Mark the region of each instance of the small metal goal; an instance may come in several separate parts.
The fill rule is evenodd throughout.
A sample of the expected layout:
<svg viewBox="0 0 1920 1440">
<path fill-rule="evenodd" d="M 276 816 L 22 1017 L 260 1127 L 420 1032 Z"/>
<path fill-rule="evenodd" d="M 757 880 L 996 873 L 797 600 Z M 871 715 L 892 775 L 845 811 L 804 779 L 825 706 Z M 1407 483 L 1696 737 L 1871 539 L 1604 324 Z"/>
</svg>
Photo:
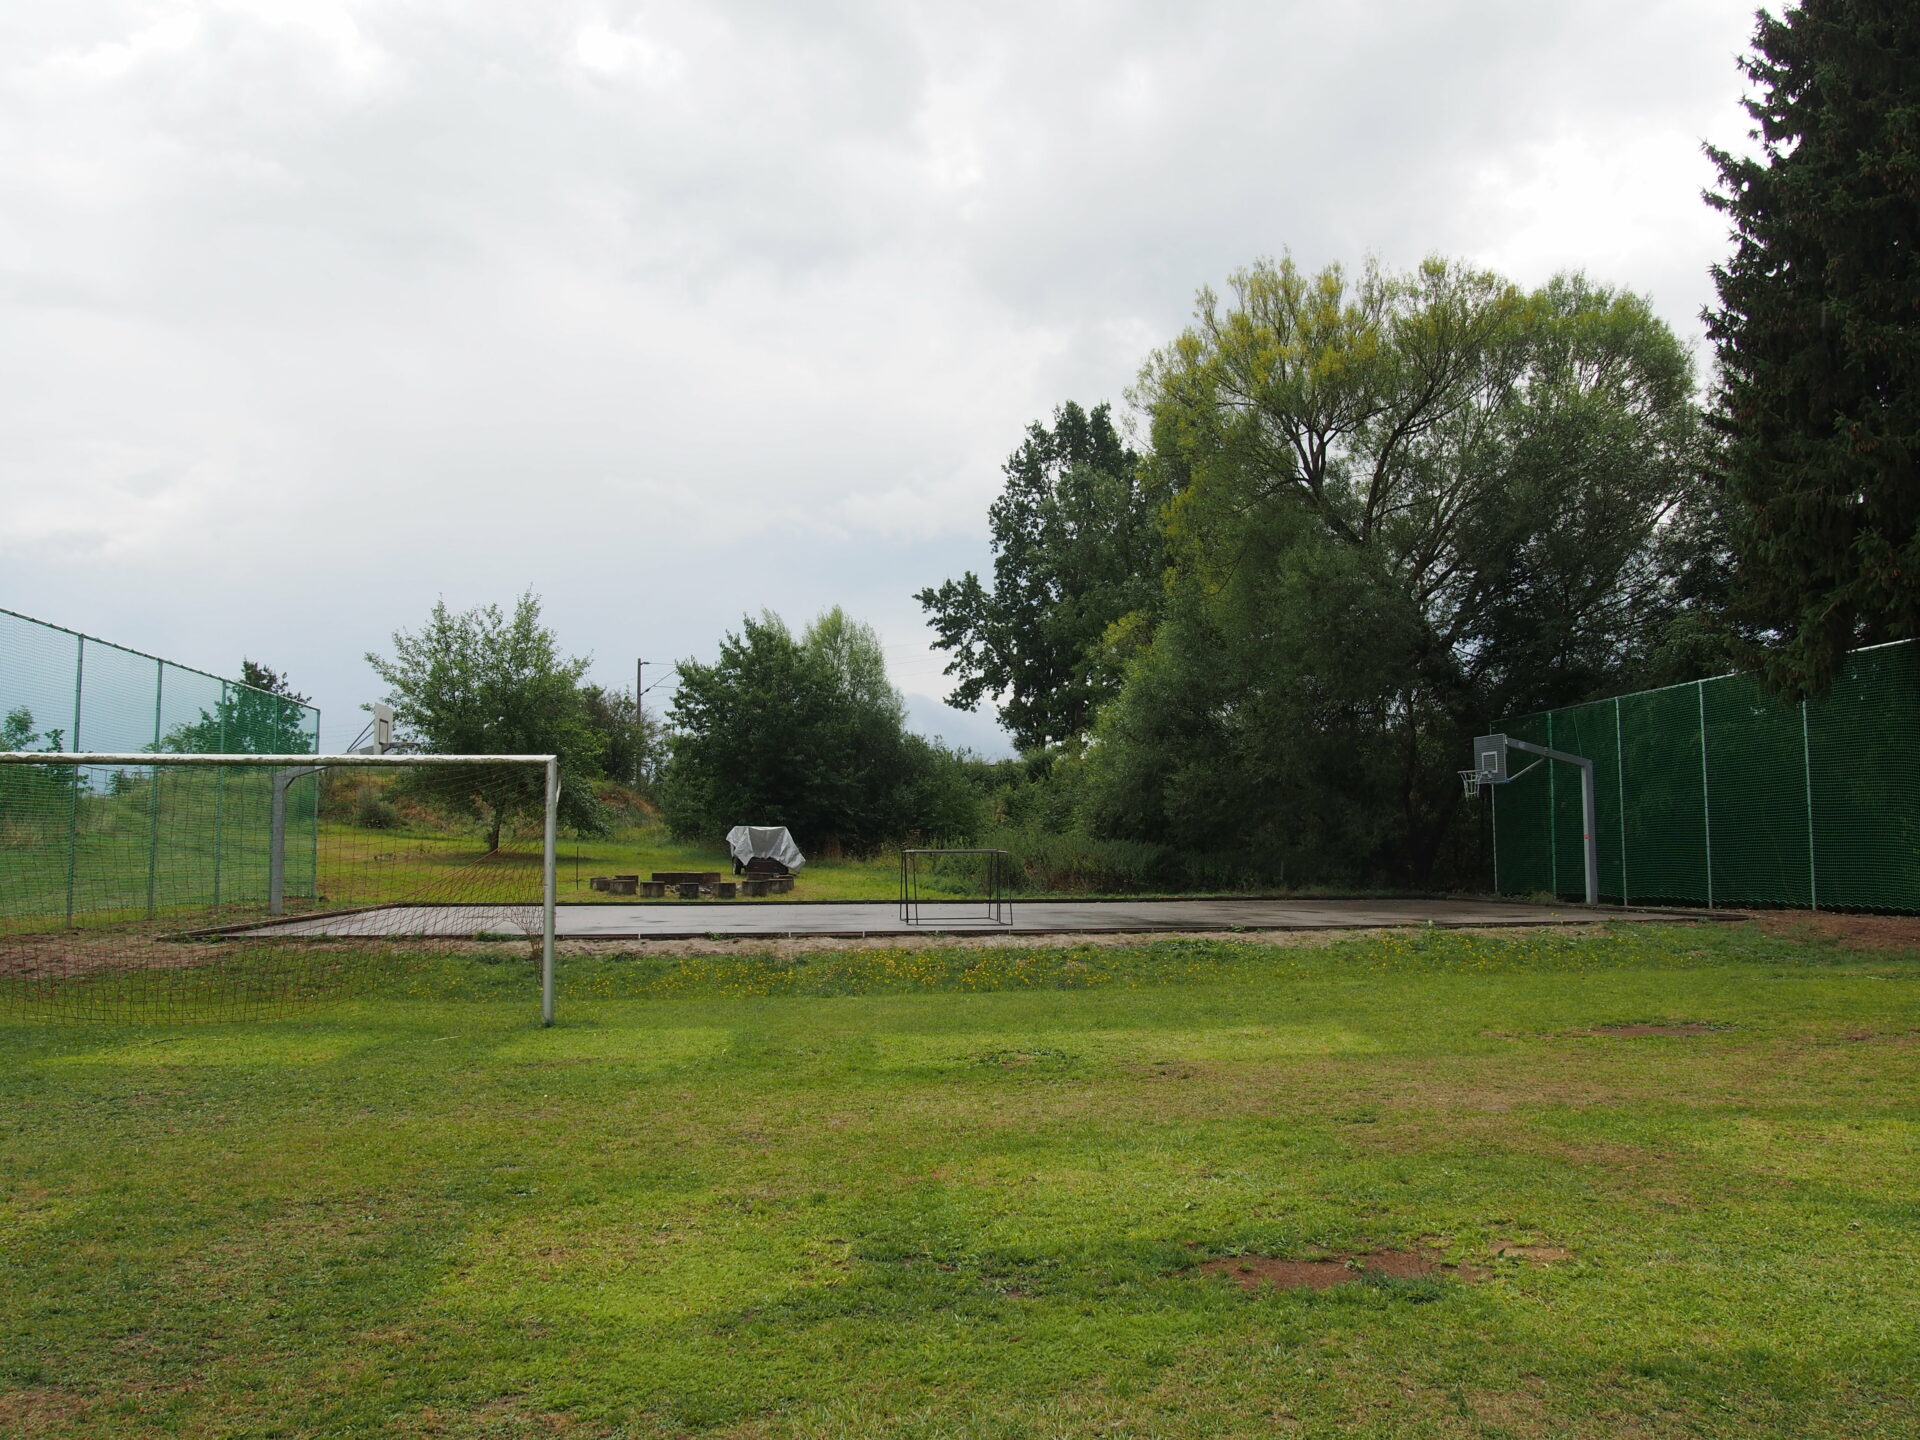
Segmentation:
<svg viewBox="0 0 1920 1440">
<path fill-rule="evenodd" d="M 1002 849 L 964 848 L 905 848 L 901 849 L 899 919 L 906 925 L 1011 925 L 1013 918 L 1013 866 L 1010 853 Z M 932 913 L 923 913 L 923 906 L 931 907 Z"/>
</svg>

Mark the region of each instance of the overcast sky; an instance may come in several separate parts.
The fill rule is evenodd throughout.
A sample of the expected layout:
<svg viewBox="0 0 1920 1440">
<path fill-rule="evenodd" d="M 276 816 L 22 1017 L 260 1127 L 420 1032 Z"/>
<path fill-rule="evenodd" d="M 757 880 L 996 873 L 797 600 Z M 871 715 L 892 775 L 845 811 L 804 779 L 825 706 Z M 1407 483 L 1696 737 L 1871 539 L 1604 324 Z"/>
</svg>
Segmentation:
<svg viewBox="0 0 1920 1440">
<path fill-rule="evenodd" d="M 773 3 L 623 4 L 474 0 L 190 4 L 66 1 L 6 6 L 0 35 L 0 605 L 229 675 L 245 654 L 285 670 L 324 707 L 323 742 L 349 741 L 378 685 L 360 657 L 442 598 L 460 608 L 536 590 L 563 642 L 609 684 L 631 684 L 633 659 L 711 658 L 721 632 L 766 606 L 797 624 L 833 603 L 877 625 L 921 729 L 991 752 L 1005 749 L 991 718 L 942 710 L 944 683 L 911 592 L 988 561 L 984 512 L 1024 426 L 1065 399 L 1120 401 L 1148 349 L 1179 332 L 1197 287 L 1284 248 L 1305 264 L 1463 255 L 1533 285 L 1566 268 L 1636 289 L 1695 343 L 1726 227 L 1697 197 L 1712 177 L 1699 143 L 1742 141 L 1739 74 L 1754 7 L 1736 0 L 1388 0 L 1066 4 Z"/>
</svg>

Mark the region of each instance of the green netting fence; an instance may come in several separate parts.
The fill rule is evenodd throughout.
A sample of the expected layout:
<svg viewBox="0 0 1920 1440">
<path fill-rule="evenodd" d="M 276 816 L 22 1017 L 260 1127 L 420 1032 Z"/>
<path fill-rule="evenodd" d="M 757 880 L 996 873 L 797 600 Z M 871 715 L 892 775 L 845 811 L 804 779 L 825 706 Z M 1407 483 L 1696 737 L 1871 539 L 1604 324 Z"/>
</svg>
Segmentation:
<svg viewBox="0 0 1920 1440">
<path fill-rule="evenodd" d="M 1495 727 L 1510 735 L 1588 757 L 1595 761 L 1600 892 L 1614 902 L 1774 906 L 1920 912 L 1920 642 L 1904 641 L 1854 651 L 1827 699 L 1788 705 L 1766 694 L 1752 676 L 1732 675 L 1521 717 Z M 1584 886 L 1579 779 L 1572 766 L 1544 763 L 1493 791 L 1496 890 L 1580 897 Z"/>
<path fill-rule="evenodd" d="M 270 777 L 251 771 L 212 779 L 175 769 L 117 769 L 69 771 L 61 780 L 63 815 L 51 819 L 30 789 L 39 779 L 19 772 L 0 778 L 0 909 L 0 931 L 21 917 L 4 911 L 31 902 L 36 914 L 57 913 L 70 925 L 154 916 L 163 911 L 256 903 L 266 900 Z M 189 753 L 316 753 L 320 713 L 314 707 L 6 610 L 0 610 L 0 750 Z M 285 853 L 287 894 L 314 892 L 319 809 L 316 786 L 290 792 Z M 198 793 L 211 783 L 218 790 L 209 800 Z"/>
</svg>

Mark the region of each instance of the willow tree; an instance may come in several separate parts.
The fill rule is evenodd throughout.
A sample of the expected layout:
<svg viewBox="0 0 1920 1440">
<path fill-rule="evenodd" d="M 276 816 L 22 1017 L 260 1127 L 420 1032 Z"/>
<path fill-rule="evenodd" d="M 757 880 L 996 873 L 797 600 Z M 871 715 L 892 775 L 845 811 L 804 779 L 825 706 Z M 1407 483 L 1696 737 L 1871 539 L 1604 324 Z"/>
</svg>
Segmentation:
<svg viewBox="0 0 1920 1440">
<path fill-rule="evenodd" d="M 1567 276 L 1530 295 L 1488 272 L 1434 260 L 1407 274 L 1333 267 L 1311 276 L 1285 260 L 1259 263 L 1234 275 L 1228 300 L 1202 291 L 1194 325 L 1146 365 L 1134 400 L 1151 417 L 1154 458 L 1166 494 L 1170 579 L 1161 622 L 1100 719 L 1087 763 L 1087 820 L 1097 831 L 1288 860 L 1292 876 L 1420 882 L 1433 877 L 1457 816 L 1459 789 L 1449 781 L 1475 728 L 1503 714 L 1579 698 L 1626 679 L 1657 640 L 1669 605 L 1655 538 L 1693 476 L 1697 430 L 1686 351 L 1640 299 Z"/>
</svg>

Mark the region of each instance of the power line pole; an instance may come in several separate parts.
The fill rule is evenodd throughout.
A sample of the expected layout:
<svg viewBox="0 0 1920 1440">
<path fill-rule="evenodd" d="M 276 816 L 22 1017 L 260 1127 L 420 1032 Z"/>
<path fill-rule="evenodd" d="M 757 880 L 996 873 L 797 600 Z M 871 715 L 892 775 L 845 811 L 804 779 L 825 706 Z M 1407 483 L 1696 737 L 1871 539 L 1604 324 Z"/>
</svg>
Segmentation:
<svg viewBox="0 0 1920 1440">
<path fill-rule="evenodd" d="M 635 783 L 639 783 L 645 779 L 646 747 L 644 705 L 644 670 L 649 662 L 639 658 L 636 662 L 635 711 L 636 763 Z"/>
</svg>

